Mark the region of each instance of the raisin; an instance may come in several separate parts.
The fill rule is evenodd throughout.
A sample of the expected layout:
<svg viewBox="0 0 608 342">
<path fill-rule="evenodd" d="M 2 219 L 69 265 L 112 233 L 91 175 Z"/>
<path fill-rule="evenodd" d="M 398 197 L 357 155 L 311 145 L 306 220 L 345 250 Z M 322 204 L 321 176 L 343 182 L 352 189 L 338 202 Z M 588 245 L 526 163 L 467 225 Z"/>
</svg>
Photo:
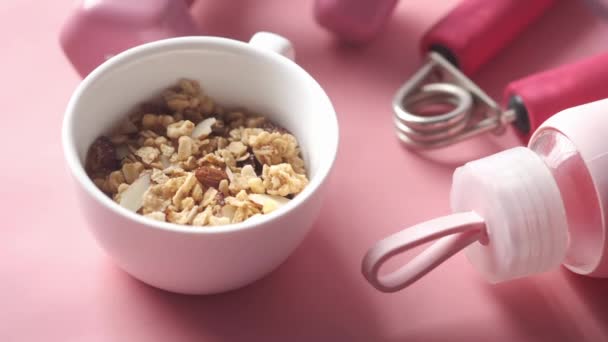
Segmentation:
<svg viewBox="0 0 608 342">
<path fill-rule="evenodd" d="M 220 205 L 220 206 L 224 206 L 225 204 L 225 195 L 221 192 L 217 192 L 216 197 L 216 203 Z"/>
<path fill-rule="evenodd" d="M 203 120 L 203 115 L 199 111 L 192 109 L 189 108 L 184 110 L 184 118 L 191 121 L 196 124 L 197 124 Z"/>
<path fill-rule="evenodd" d="M 105 173 L 117 169 L 119 166 L 119 162 L 116 157 L 116 150 L 109 138 L 105 136 L 98 137 L 90 147 L 88 152 L 85 164 L 85 168 L 89 174 Z"/>
<path fill-rule="evenodd" d="M 251 149 L 248 150 L 249 153 L 249 157 L 247 159 L 240 161 L 237 162 L 237 166 L 241 168 L 245 166 L 246 165 L 251 165 L 258 176 L 262 173 L 263 167 L 263 166 L 258 160 Z"/>
<path fill-rule="evenodd" d="M 217 136 L 223 137 L 227 137 L 229 132 L 229 130 L 226 126 L 224 121 L 219 119 L 213 124 L 212 128 L 212 132 Z"/>
<path fill-rule="evenodd" d="M 274 123 L 270 121 L 266 120 L 263 124 L 261 128 L 271 133 L 273 133 L 290 134 L 289 130 L 285 129 L 285 128 Z"/>
<path fill-rule="evenodd" d="M 160 100 L 156 100 L 156 101 L 147 102 L 143 103 L 139 106 L 140 108 L 140 112 L 143 114 L 148 114 L 146 113 L 161 115 L 159 114 L 164 114 L 169 113 L 169 110 L 167 106 L 164 102 Z"/>
</svg>

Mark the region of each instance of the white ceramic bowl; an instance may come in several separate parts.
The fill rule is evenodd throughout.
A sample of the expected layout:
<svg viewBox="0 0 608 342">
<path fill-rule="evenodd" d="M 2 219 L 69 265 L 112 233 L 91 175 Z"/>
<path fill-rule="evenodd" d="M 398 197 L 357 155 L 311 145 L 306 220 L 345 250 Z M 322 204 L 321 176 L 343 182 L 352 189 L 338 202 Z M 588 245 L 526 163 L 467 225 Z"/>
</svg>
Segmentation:
<svg viewBox="0 0 608 342">
<path fill-rule="evenodd" d="M 293 49 L 286 39 L 270 33 L 257 33 L 249 43 L 215 37 L 186 37 L 163 40 L 136 47 L 111 58 L 91 73 L 75 90 L 65 113 L 62 136 L 65 158 L 74 177 L 82 210 L 97 241 L 122 269 L 152 286 L 175 292 L 193 294 L 210 294 L 238 288 L 263 277 L 282 263 L 304 238 L 318 215 L 327 177 L 335 160 L 338 144 L 338 123 L 330 100 L 316 81 L 293 61 Z M 299 141 L 309 174 L 310 184 L 287 205 L 259 220 L 218 227 L 191 227 L 154 221 L 120 207 L 98 189 L 84 171 L 83 163 L 88 148 L 95 138 L 107 131 L 139 103 L 153 96 L 182 77 L 199 80 L 205 91 L 222 105 L 241 105 L 264 114 L 293 133 Z"/>
</svg>

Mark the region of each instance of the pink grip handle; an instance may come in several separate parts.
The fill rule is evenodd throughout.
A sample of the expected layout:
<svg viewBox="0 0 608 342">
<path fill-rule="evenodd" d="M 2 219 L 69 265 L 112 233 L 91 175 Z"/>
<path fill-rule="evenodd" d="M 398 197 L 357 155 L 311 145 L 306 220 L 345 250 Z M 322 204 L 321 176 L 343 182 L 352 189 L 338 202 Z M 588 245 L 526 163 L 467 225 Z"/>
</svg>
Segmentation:
<svg viewBox="0 0 608 342">
<path fill-rule="evenodd" d="M 432 27 L 425 35 L 422 40 L 422 50 L 425 54 L 431 50 L 436 50 L 462 70 L 465 75 L 471 75 L 492 58 L 554 4 L 556 0 L 534 0 L 530 1 L 498 0 L 464 0 L 464 1 Z"/>
<path fill-rule="evenodd" d="M 523 140 L 527 142 L 533 132 L 547 119 L 554 114 L 567 108 L 602 99 L 608 97 L 608 53 L 594 56 L 539 73 L 534 74 L 519 80 L 511 82 L 506 89 L 504 103 L 517 111 L 518 120 L 515 124 Z"/>
</svg>

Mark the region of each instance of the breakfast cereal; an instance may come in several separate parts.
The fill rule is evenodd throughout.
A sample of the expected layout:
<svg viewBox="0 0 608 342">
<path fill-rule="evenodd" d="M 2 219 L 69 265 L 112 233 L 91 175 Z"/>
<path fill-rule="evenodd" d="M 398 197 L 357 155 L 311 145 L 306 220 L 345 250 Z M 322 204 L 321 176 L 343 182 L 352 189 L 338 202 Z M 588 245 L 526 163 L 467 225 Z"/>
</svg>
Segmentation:
<svg viewBox="0 0 608 342">
<path fill-rule="evenodd" d="M 204 94 L 198 82 L 183 78 L 174 86 L 163 92 L 162 96 L 142 105 L 110 134 L 98 137 L 89 148 L 86 160 L 86 171 L 98 187 L 120 205 L 151 219 L 192 226 L 213 226 L 242 222 L 252 217 L 270 213 L 288 202 L 308 185 L 305 165 L 296 138 L 288 131 L 263 116 L 252 114 L 245 110 L 226 110 Z"/>
</svg>

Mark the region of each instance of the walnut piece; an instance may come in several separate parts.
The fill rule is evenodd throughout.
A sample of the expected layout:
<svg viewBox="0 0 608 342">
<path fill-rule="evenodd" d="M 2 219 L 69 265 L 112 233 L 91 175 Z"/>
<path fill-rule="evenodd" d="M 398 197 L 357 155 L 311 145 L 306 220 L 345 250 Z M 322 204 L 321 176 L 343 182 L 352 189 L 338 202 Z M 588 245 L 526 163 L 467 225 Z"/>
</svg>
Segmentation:
<svg viewBox="0 0 608 342">
<path fill-rule="evenodd" d="M 273 195 L 286 196 L 301 192 L 308 183 L 306 176 L 296 173 L 290 164 L 286 163 L 281 164 L 268 166 L 269 165 L 264 165 L 262 177 L 264 186 L 268 194 Z"/>
<path fill-rule="evenodd" d="M 150 164 L 156 160 L 160 154 L 160 152 L 157 148 L 148 146 L 145 146 L 140 148 L 134 153 L 141 158 L 142 162 L 149 165 Z"/>
<path fill-rule="evenodd" d="M 139 162 L 134 162 L 136 163 L 125 163 L 122 167 L 122 172 L 124 176 L 126 183 L 131 184 L 139 177 L 140 173 L 144 170 L 144 166 L 143 164 Z"/>
<path fill-rule="evenodd" d="M 178 189 L 172 199 L 172 201 L 174 205 L 178 205 L 181 203 L 182 199 L 188 195 L 194 186 L 197 182 L 197 180 L 193 173 L 189 173 L 184 182 Z"/>
<path fill-rule="evenodd" d="M 164 212 L 154 211 L 156 212 L 151 212 L 147 214 L 143 215 L 146 217 L 159 221 L 166 221 L 166 215 Z"/>
<path fill-rule="evenodd" d="M 191 157 L 194 151 L 194 143 L 191 137 L 187 136 L 181 136 L 178 140 L 178 146 L 177 159 L 181 161 L 184 161 Z"/>
<path fill-rule="evenodd" d="M 176 211 L 169 209 L 167 213 L 167 220 L 174 223 L 185 225 L 190 224 L 196 215 L 198 211 L 198 205 L 190 209 L 185 209 L 181 211 Z"/>
<path fill-rule="evenodd" d="M 166 136 L 172 139 L 177 139 L 182 136 L 190 136 L 195 126 L 194 123 L 188 120 L 183 120 L 176 122 L 167 126 L 167 131 Z"/>
</svg>

